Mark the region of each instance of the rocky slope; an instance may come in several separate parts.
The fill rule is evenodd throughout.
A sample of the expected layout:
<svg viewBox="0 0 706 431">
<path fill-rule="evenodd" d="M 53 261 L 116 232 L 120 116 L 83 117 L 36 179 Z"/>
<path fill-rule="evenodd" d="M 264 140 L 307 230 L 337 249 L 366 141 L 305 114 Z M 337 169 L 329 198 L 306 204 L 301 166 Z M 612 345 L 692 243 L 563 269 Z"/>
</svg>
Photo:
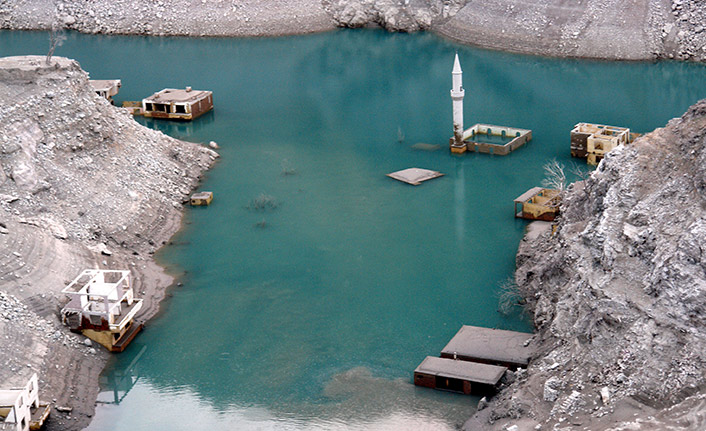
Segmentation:
<svg viewBox="0 0 706 431">
<path fill-rule="evenodd" d="M 311 33 L 335 28 L 320 0 L 143 0 L 0 0 L 0 27 L 14 29 L 50 29 L 55 22 L 60 27 L 87 33 L 203 36 L 258 36 Z"/>
<path fill-rule="evenodd" d="M 280 0 L 273 1 L 247 0 L 0 0 L 0 29 L 50 29 L 54 23 L 58 27 L 88 33 L 205 36 L 260 36 L 311 33 L 341 27 L 381 26 L 391 31 L 415 31 L 429 29 L 463 43 L 493 49 L 563 57 L 583 57 L 611 59 L 646 60 L 660 58 L 706 61 L 706 2 L 698 0 L 583 0 L 579 1 L 551 0 Z"/>
<path fill-rule="evenodd" d="M 0 58 L 0 168 L 0 360 L 0 382 L 7 386 L 21 385 L 34 372 L 39 373 L 41 398 L 74 409 L 68 414 L 53 411 L 49 429 L 80 429 L 88 423 L 96 399 L 98 376 L 109 355 L 104 349 L 69 331 L 61 325 L 58 316 L 60 307 L 66 300 L 59 291 L 85 268 L 131 269 L 136 294 L 146 299 L 142 320 L 154 315 L 166 288 L 173 281 L 150 257 L 180 226 L 182 203 L 196 184 L 201 173 L 213 163 L 218 154 L 202 146 L 175 140 L 138 124 L 124 111 L 109 104 L 90 89 L 87 75 L 75 61 L 56 57 L 46 66 L 44 57 L 29 56 Z"/>
<path fill-rule="evenodd" d="M 686 114 L 629 145 L 610 152 L 587 181 L 574 184 L 564 195 L 561 218 L 553 234 L 550 229 L 535 239 L 525 238 L 518 251 L 516 281 L 528 301 L 538 333 L 535 342 L 539 352 L 529 368 L 487 409 L 482 411 L 466 427 L 494 422 L 497 429 L 509 424 L 519 424 L 519 429 L 531 429 L 540 424 L 541 429 L 623 429 L 638 430 L 661 429 L 705 429 L 706 419 L 706 99 L 691 107 Z"/>
<path fill-rule="evenodd" d="M 640 0 L 627 2 L 619 0 L 588 0 L 569 2 L 562 0 L 533 0 L 520 2 L 512 0 L 468 0 L 465 6 L 451 19 L 435 28 L 441 34 L 461 42 L 494 49 L 562 57 L 580 57 L 610 59 L 643 60 L 662 58 L 674 58 L 684 60 L 706 61 L 706 34 L 703 30 L 706 22 L 706 3 L 696 0 Z"/>
</svg>

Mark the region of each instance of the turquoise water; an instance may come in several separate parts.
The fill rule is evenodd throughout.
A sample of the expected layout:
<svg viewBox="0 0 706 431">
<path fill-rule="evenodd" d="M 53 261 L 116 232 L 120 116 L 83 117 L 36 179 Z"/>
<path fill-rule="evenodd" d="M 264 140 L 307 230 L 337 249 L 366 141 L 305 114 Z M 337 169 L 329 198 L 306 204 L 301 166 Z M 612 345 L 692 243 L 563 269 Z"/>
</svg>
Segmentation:
<svg viewBox="0 0 706 431">
<path fill-rule="evenodd" d="M 706 94 L 705 67 L 678 63 L 617 63 L 556 60 L 483 51 L 455 45 L 429 34 L 405 35 L 369 30 L 353 30 L 301 37 L 269 39 L 197 39 L 90 36 L 72 34 L 56 54 L 76 58 L 95 79 L 121 78 L 123 86 L 117 100 L 138 100 L 164 86 L 214 90 L 215 111 L 190 124 L 140 120 L 173 136 L 197 142 L 218 141 L 222 159 L 206 176 L 202 189 L 216 193 L 211 207 L 187 209 L 184 229 L 158 257 L 184 284 L 173 288 L 161 314 L 103 374 L 103 390 L 91 430 L 334 429 L 454 429 L 472 413 L 478 399 L 413 387 L 411 373 L 426 355 L 436 355 L 463 323 L 530 332 L 529 319 L 516 307 L 509 315 L 498 313 L 498 286 L 512 274 L 516 249 L 526 223 L 513 217 L 512 199 L 543 180 L 542 166 L 552 157 L 569 166 L 569 130 L 580 120 L 623 126 L 642 132 L 663 125 Z M 450 71 L 456 49 L 464 69 L 466 126 L 479 122 L 533 129 L 533 141 L 508 156 L 469 154 L 452 158 L 447 149 L 451 126 Z M 47 43 L 46 33 L 0 32 L 0 55 L 44 54 Z M 414 187 L 386 178 L 387 173 L 412 166 L 442 171 L 445 176 Z"/>
</svg>

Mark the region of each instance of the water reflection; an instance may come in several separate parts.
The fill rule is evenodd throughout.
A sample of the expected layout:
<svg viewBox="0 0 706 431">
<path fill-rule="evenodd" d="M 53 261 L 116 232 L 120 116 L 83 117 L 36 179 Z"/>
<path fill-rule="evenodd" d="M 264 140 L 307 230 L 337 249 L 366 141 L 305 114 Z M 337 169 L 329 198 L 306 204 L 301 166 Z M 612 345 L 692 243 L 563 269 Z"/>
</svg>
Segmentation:
<svg viewBox="0 0 706 431">
<path fill-rule="evenodd" d="M 104 386 L 99 398 L 102 408 L 101 413 L 91 424 L 87 430 L 103 430 L 119 424 L 121 428 L 133 430 L 168 429 L 222 429 L 226 425 L 245 430 L 255 429 L 374 430 L 458 430 L 479 399 L 475 397 L 463 397 L 417 388 L 405 379 L 390 380 L 374 377 L 369 369 L 362 367 L 351 369 L 336 375 L 326 384 L 324 391 L 326 400 L 321 402 L 286 404 L 270 403 L 266 405 L 232 404 L 226 399 L 205 401 L 190 386 L 158 385 L 148 377 L 140 379 L 138 367 L 110 372 L 102 382 Z M 119 412 L 143 409 L 148 404 L 155 415 L 123 415 Z M 144 351 L 144 346 L 130 364 L 135 365 Z M 112 408 L 122 403 L 122 409 Z"/>
<path fill-rule="evenodd" d="M 456 178 L 454 182 L 455 208 L 454 207 L 455 216 L 456 239 L 459 244 L 463 244 L 465 237 L 465 228 L 466 204 L 465 181 L 465 164 L 461 161 L 457 161 L 456 166 Z"/>
<path fill-rule="evenodd" d="M 192 121 L 167 120 L 143 117 L 135 117 L 136 121 L 150 128 L 155 129 L 175 138 L 183 140 L 190 141 L 201 132 L 207 130 L 215 121 L 217 115 L 214 109 Z"/>
<path fill-rule="evenodd" d="M 124 360 L 119 365 L 112 368 L 106 373 L 102 373 L 99 380 L 101 389 L 96 402 L 100 404 L 110 404 L 119 405 L 138 382 L 140 375 L 138 366 L 140 359 L 147 349 L 147 346 L 134 343 L 124 355 L 130 358 L 120 358 Z"/>
</svg>

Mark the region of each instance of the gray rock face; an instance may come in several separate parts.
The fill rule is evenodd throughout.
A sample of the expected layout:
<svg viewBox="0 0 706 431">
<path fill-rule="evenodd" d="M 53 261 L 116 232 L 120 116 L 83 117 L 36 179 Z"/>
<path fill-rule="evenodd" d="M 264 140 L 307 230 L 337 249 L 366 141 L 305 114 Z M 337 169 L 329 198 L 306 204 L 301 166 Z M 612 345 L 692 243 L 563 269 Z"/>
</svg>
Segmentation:
<svg viewBox="0 0 706 431">
<path fill-rule="evenodd" d="M 635 429 L 670 429 L 688 417 L 691 423 L 702 423 L 706 413 L 706 269 L 706 111 L 706 99 L 691 107 L 682 117 L 624 147 L 611 151 L 588 180 L 573 184 L 563 196 L 562 215 L 553 234 L 550 228 L 540 235 L 526 236 L 518 250 L 516 281 L 531 310 L 537 330 L 535 341 L 537 353 L 525 375 L 507 388 L 465 426 L 477 430 L 480 422 L 490 429 L 502 429 L 517 420 L 519 411 L 524 421 L 552 430 L 571 418 L 572 423 L 591 424 L 592 429 L 607 429 L 630 416 L 642 417 L 641 422 L 622 423 Z M 515 408 L 522 405 L 531 405 L 529 411 Z M 542 394 L 543 401 L 537 402 L 537 394 Z"/>
<path fill-rule="evenodd" d="M 589 416 L 589 421 L 612 417 L 614 405 L 637 400 L 643 408 L 659 410 L 676 405 L 672 411 L 679 411 L 680 404 L 695 394 L 702 396 L 706 381 L 706 207 L 706 103 L 706 99 L 691 107 L 684 116 L 626 146 L 610 152 L 587 181 L 573 184 L 564 195 L 561 218 L 554 233 L 548 232 L 535 239 L 523 239 L 518 252 L 516 280 L 532 311 L 538 332 L 538 355 L 529 366 L 527 379 L 523 379 L 499 399 L 496 411 L 503 412 L 510 403 L 531 402 L 532 393 L 544 393 L 545 405 L 536 406 L 534 420 L 551 424 L 568 417 Z M 671 423 L 665 422 L 654 425 L 659 429 Z"/>
<path fill-rule="evenodd" d="M 553 402 L 557 400 L 561 386 L 561 380 L 557 377 L 552 377 L 547 379 L 544 385 L 543 395 L 543 399 L 546 401 Z"/>
<path fill-rule="evenodd" d="M 467 2 L 463 0 L 355 0 L 351 1 L 345 0 L 324 0 L 323 3 L 332 16 L 337 25 L 344 27 L 361 27 L 372 24 L 380 25 L 390 31 L 412 32 L 429 29 L 433 23 L 447 18 L 461 8 Z"/>
</svg>

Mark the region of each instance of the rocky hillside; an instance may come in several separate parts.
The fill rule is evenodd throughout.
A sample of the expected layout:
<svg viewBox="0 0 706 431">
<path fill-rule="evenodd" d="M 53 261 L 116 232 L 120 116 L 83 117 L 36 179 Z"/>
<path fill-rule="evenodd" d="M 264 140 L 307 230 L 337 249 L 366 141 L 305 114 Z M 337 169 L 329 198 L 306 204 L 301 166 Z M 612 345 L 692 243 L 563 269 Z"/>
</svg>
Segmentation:
<svg viewBox="0 0 706 431">
<path fill-rule="evenodd" d="M 50 29 L 52 25 L 85 33 L 202 36 L 260 36 L 309 33 L 330 30 L 336 27 L 380 26 L 389 30 L 409 32 L 428 29 L 460 42 L 485 48 L 562 57 L 582 57 L 610 59 L 648 60 L 659 58 L 706 61 L 706 2 L 699 0 L 586 0 L 582 1 L 548 0 L 206 0 L 0 0 L 0 29 Z"/>
<path fill-rule="evenodd" d="M 326 10 L 330 12 L 333 19 L 340 27 L 361 27 L 373 24 L 378 25 L 390 31 L 398 31 L 411 32 L 430 29 L 432 25 L 440 23 L 451 17 L 465 4 L 467 0 L 327 0 L 323 0 Z"/>
<path fill-rule="evenodd" d="M 200 145 L 179 141 L 139 125 L 124 111 L 111 105 L 90 89 L 87 75 L 74 60 L 54 58 L 48 66 L 43 56 L 0 58 L 0 226 L 0 379 L 4 385 L 21 385 L 34 371 L 39 374 L 42 399 L 73 408 L 72 414 L 53 412 L 49 429 L 80 429 L 86 425 L 96 399 L 98 376 L 109 356 L 102 348 L 68 331 L 59 321 L 58 310 L 66 300 L 59 291 L 85 268 L 130 269 L 138 296 L 146 298 L 142 319 L 153 315 L 171 280 L 152 260 L 151 254 L 174 234 L 180 226 L 182 204 L 197 183 L 199 177 L 216 159 L 217 153 Z"/>
<path fill-rule="evenodd" d="M 706 3 L 699 0 L 589 0 L 570 2 L 562 0 L 533 0 L 520 2 L 515 0 L 468 0 L 465 7 L 449 20 L 435 27 L 440 34 L 462 42 L 483 47 L 526 53 L 565 57 L 580 57 L 614 59 L 643 60 L 658 58 L 674 58 L 684 60 L 706 61 L 706 33 L 702 32 L 706 20 Z"/>
<path fill-rule="evenodd" d="M 333 29 L 334 24 L 323 8 L 320 0 L 107 0 L 0 0 L 0 28 L 21 29 L 50 29 L 54 23 L 60 27 L 85 33 L 208 36 L 258 36 L 308 33 Z"/>
<path fill-rule="evenodd" d="M 535 343 L 539 350 L 529 369 L 475 420 L 521 425 L 520 429 L 541 424 L 541 430 L 563 425 L 590 425 L 589 429 L 603 429 L 622 423 L 617 429 L 645 430 L 663 429 L 680 424 L 686 429 L 701 430 L 706 426 L 706 99 L 691 107 L 684 116 L 626 146 L 612 151 L 586 181 L 574 184 L 565 194 L 561 218 L 552 234 L 551 229 L 535 239 L 524 239 L 517 255 L 517 282 L 530 307 L 538 333 Z"/>
</svg>

